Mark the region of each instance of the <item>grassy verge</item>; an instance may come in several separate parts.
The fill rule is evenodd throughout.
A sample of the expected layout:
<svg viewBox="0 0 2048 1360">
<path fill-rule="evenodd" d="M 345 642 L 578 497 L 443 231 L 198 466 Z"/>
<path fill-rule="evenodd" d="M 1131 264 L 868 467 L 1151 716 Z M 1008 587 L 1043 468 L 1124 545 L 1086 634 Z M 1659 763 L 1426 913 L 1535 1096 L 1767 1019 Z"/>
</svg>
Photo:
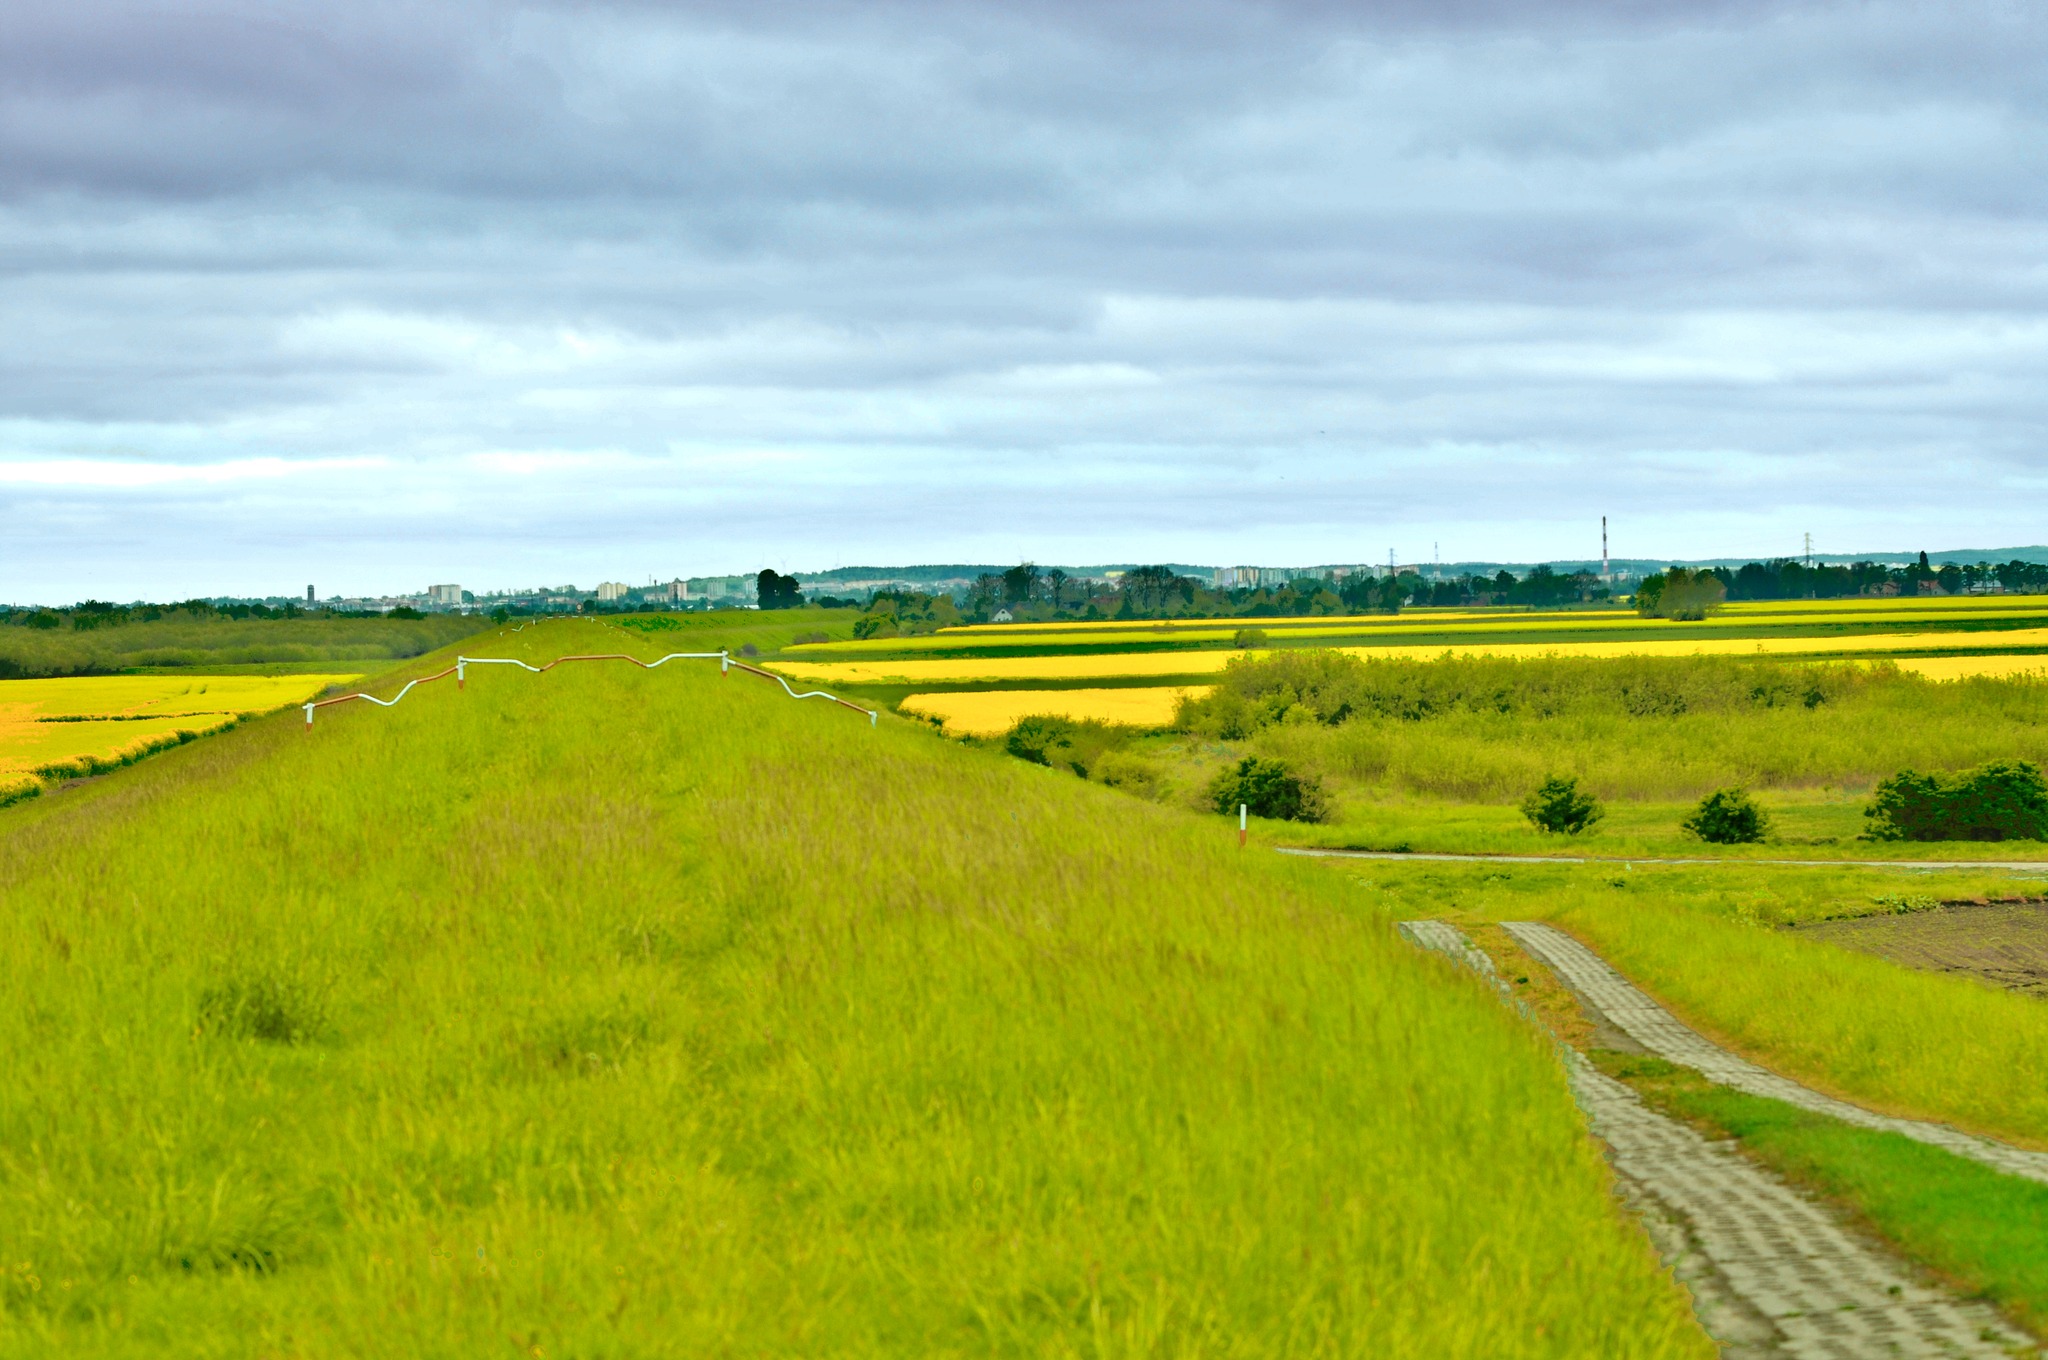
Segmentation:
<svg viewBox="0 0 2048 1360">
<path fill-rule="evenodd" d="M 1404 947 L 1377 912 L 1319 867 L 1240 853 L 1189 818 L 1056 774 L 702 667 L 590 665 L 420 689 L 403 705 L 261 719 L 66 794 L 0 810 L 0 1242 L 0 1354 L 361 1356 L 737 1354 L 1700 1356 L 1712 1350 L 1638 1231 L 1619 1217 L 1548 1048 L 1471 979 Z M 633 645 L 619 630 L 554 624 L 491 643 L 532 659 Z"/>
<path fill-rule="evenodd" d="M 1601 1069 L 1633 1086 L 1651 1106 L 1713 1134 L 1738 1139 L 1746 1152 L 1790 1181 L 1821 1193 L 1912 1258 L 1936 1270 L 1969 1296 L 1987 1298 L 2038 1335 L 2048 1323 L 2048 1187 L 2006 1175 L 1895 1134 L 1861 1129 L 1792 1106 L 1714 1086 L 1694 1072 L 1653 1057 L 1596 1050 L 1590 1055 Z"/>
</svg>

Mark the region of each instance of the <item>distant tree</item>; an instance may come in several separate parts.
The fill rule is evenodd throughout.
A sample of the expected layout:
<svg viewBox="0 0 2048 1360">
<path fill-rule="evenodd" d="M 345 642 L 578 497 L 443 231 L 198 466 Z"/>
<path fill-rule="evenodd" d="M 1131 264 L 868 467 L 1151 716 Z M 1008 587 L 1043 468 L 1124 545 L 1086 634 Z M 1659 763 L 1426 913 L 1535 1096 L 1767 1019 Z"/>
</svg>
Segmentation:
<svg viewBox="0 0 2048 1360">
<path fill-rule="evenodd" d="M 1716 790 L 1703 799 L 1692 814 L 1681 823 L 1682 829 L 1709 843 L 1720 844 L 1758 843 L 1764 839 L 1769 827 L 1769 818 L 1763 809 L 1741 788 Z"/>
<path fill-rule="evenodd" d="M 1552 776 L 1523 800 L 1521 810 L 1532 823 L 1547 833 L 1575 835 L 1584 831 L 1604 816 L 1604 810 L 1592 795 L 1579 789 L 1577 779 L 1570 776 Z"/>
<path fill-rule="evenodd" d="M 986 622 L 995 611 L 1003 598 L 1003 580 L 1001 576 L 984 572 L 976 578 L 967 593 L 968 613 L 974 620 Z"/>
<path fill-rule="evenodd" d="M 1726 599 L 1727 587 L 1721 577 L 1710 571 L 1692 572 L 1685 568 L 1675 566 L 1662 573 L 1657 573 L 1645 578 L 1638 586 L 1635 597 L 1637 611 L 1642 616 L 1678 620 L 1701 620 Z"/>
<path fill-rule="evenodd" d="M 1124 600 L 1120 612 L 1136 617 L 1156 617 L 1165 613 L 1171 599 L 1178 598 L 1184 603 L 1192 600 L 1195 583 L 1189 579 L 1180 577 L 1168 566 L 1144 566 L 1127 571 L 1119 582 L 1119 592 Z"/>
<path fill-rule="evenodd" d="M 1045 573 L 1045 584 L 1053 606 L 1056 612 L 1064 606 L 1066 589 L 1071 577 L 1063 569 L 1055 568 Z"/>
<path fill-rule="evenodd" d="M 803 602 L 799 581 L 794 575 L 783 575 L 770 568 L 765 568 L 757 575 L 757 601 L 762 610 L 776 610 L 802 607 Z"/>
<path fill-rule="evenodd" d="M 1037 567 L 1030 563 L 1024 563 L 1005 571 L 1002 575 L 1002 592 L 1004 604 L 1027 604 L 1037 596 L 1040 583 L 1040 573 Z"/>
</svg>

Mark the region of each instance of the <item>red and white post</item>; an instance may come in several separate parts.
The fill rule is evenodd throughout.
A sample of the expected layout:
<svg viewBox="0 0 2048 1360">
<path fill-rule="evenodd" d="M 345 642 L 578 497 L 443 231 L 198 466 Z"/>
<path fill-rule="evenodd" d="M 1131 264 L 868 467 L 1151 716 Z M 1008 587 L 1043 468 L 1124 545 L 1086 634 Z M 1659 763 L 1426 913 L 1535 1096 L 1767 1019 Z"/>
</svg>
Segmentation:
<svg viewBox="0 0 2048 1360">
<path fill-rule="evenodd" d="M 1240 848 L 1245 848 L 1247 836 L 1247 805 L 1241 802 L 1239 812 L 1240 816 L 1239 835 Z"/>
</svg>

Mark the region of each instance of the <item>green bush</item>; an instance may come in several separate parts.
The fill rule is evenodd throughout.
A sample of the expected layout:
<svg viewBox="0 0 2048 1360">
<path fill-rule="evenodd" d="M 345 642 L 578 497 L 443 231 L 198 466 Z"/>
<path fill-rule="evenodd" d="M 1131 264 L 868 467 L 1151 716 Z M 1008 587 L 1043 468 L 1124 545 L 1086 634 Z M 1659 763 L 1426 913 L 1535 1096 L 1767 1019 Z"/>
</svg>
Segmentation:
<svg viewBox="0 0 2048 1360">
<path fill-rule="evenodd" d="M 1085 778 L 1090 776 L 1103 754 L 1123 746 L 1128 735 L 1125 730 L 1095 722 L 1074 720 L 1052 715 L 1036 715 L 1019 719 L 1005 736 L 1004 745 L 1009 754 L 1029 762 L 1069 770 Z"/>
<path fill-rule="evenodd" d="M 1879 783 L 1871 803 L 1865 810 L 1867 839 L 1878 840 L 1944 841 L 1948 840 L 1995 841 L 2011 839 L 2048 840 L 2048 785 L 2039 766 L 2023 760 L 1995 760 L 1951 775 L 1905 770 Z"/>
<path fill-rule="evenodd" d="M 1604 816 L 1604 811 L 1595 797 L 1579 789 L 1577 778 L 1569 776 L 1552 776 L 1522 801 L 1521 810 L 1532 823 L 1547 833 L 1575 835 L 1584 831 Z"/>
<path fill-rule="evenodd" d="M 1268 634 L 1262 629 L 1254 627 L 1238 629 L 1234 636 L 1233 645 L 1239 649 L 1244 649 L 1264 647 L 1269 641 Z"/>
<path fill-rule="evenodd" d="M 1277 820 L 1320 822 L 1328 815 L 1328 801 L 1320 782 L 1312 776 L 1294 773 L 1283 761 L 1246 756 L 1235 767 L 1222 770 L 1210 784 L 1209 795 L 1216 812 L 1233 813 L 1243 804 L 1252 815 Z"/>
<path fill-rule="evenodd" d="M 1703 799 L 1692 814 L 1681 823 L 1683 829 L 1704 841 L 1715 844 L 1745 844 L 1762 842 L 1769 828 L 1769 815 L 1741 788 L 1716 790 Z"/>
</svg>

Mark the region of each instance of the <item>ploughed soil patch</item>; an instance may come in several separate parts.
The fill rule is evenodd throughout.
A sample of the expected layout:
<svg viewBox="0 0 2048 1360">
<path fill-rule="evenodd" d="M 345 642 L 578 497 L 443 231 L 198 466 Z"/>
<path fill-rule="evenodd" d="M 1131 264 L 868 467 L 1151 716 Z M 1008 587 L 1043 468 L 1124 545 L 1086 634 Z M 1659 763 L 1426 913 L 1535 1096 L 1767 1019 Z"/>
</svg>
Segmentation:
<svg viewBox="0 0 2048 1360">
<path fill-rule="evenodd" d="M 1818 935 L 1840 945 L 1879 955 L 1906 966 L 1931 971 L 1969 974 L 2009 989 L 2048 997 L 2048 901 L 1946 903 L 1937 908 L 1900 915 L 1873 916 L 1822 922 L 1800 928 L 1801 933 Z"/>
</svg>

